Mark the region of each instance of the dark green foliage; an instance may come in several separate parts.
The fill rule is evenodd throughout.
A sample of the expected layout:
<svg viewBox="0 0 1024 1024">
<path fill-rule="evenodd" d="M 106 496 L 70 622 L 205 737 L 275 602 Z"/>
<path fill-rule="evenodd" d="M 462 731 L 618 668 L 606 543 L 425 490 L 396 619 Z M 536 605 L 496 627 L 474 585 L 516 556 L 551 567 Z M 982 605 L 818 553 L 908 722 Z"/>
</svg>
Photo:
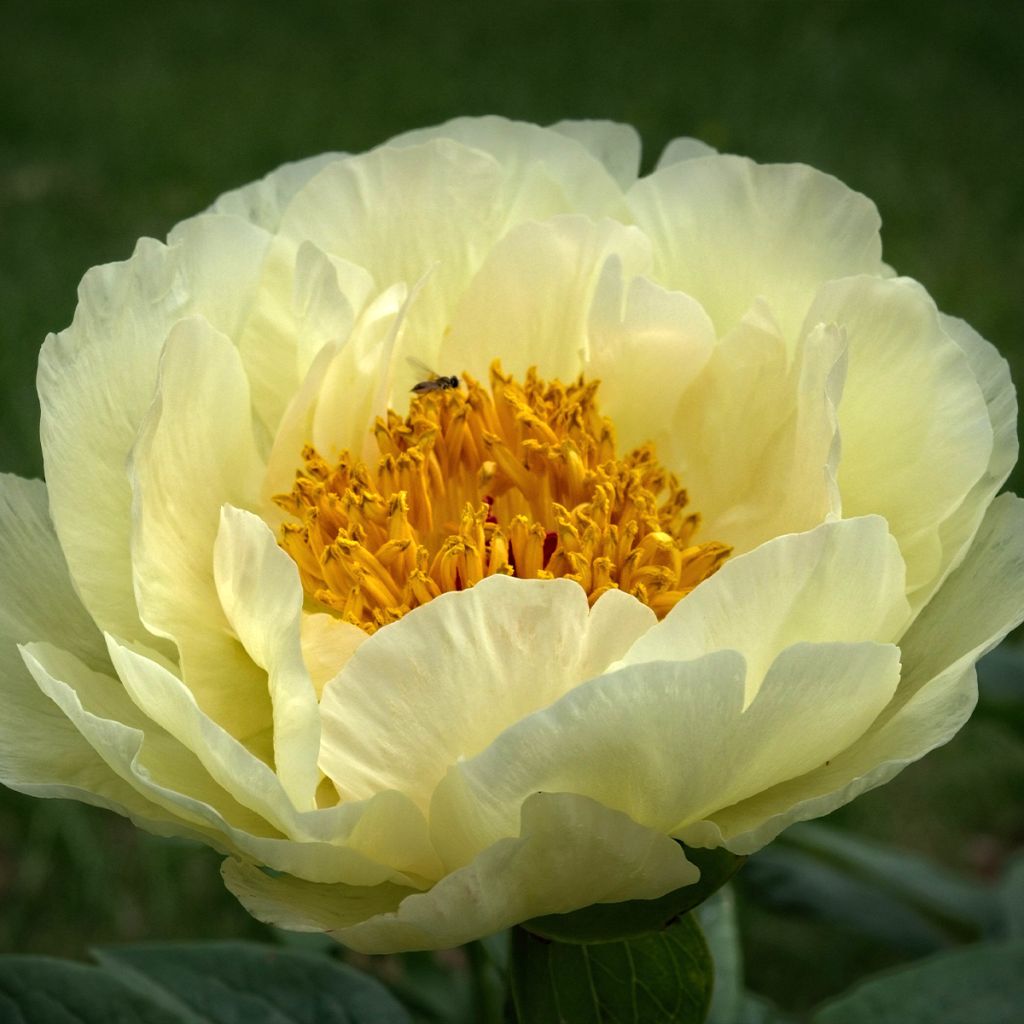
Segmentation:
<svg viewBox="0 0 1024 1024">
<path fill-rule="evenodd" d="M 17 1024 L 219 1024 L 411 1024 L 411 1018 L 382 985 L 365 974 L 325 957 L 249 943 L 228 942 L 203 944 L 159 945 L 113 948 L 97 952 L 99 968 L 41 957 L 0 957 L 0 1020 Z"/>
<path fill-rule="evenodd" d="M 1011 1024 L 1019 1020 L 1024 1001 L 1024 943 L 992 944 L 940 954 L 907 968 L 867 980 L 814 1015 L 812 1024 L 937 1024 Z"/>
</svg>

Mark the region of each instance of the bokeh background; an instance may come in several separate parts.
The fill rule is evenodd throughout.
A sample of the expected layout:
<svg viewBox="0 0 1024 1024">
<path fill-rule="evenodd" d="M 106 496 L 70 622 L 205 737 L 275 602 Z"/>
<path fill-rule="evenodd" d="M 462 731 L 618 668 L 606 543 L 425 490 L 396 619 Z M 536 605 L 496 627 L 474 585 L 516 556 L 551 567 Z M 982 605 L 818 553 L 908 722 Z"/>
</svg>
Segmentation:
<svg viewBox="0 0 1024 1024">
<path fill-rule="evenodd" d="M 1018 382 L 1024 378 L 1024 6 L 1020 2 L 790 2 L 786 0 L 465 2 L 185 0 L 0 3 L 0 471 L 41 476 L 33 369 L 42 338 L 71 321 L 79 277 L 93 264 L 126 258 L 140 235 L 162 238 L 175 222 L 207 206 L 220 192 L 262 175 L 279 163 L 326 150 L 361 151 L 402 130 L 464 114 L 495 113 L 546 123 L 568 117 L 602 117 L 632 122 L 643 136 L 647 168 L 668 139 L 684 133 L 762 161 L 803 161 L 827 170 L 873 198 L 881 210 L 887 261 L 923 282 L 944 310 L 965 318 L 1005 352 Z M 221 888 L 215 854 L 142 835 L 112 815 L 60 801 L 34 801 L 3 790 L 0 794 L 0 950 L 83 956 L 87 947 L 106 942 L 213 936 L 268 937 Z M 994 879 L 1024 843 L 1024 734 L 1020 684 L 1005 674 L 957 740 L 831 819 L 840 828 L 923 855 L 969 879 Z M 912 955 L 824 916 L 760 900 L 740 887 L 740 914 L 750 985 L 794 1010 L 807 1006 L 863 974 Z"/>
</svg>

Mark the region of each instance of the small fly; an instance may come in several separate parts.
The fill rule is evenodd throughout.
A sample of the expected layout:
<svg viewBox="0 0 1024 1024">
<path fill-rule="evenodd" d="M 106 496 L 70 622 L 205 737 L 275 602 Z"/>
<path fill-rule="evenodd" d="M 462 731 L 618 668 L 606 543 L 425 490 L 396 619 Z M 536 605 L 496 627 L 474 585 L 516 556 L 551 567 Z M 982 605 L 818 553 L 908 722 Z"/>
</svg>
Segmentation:
<svg viewBox="0 0 1024 1024">
<path fill-rule="evenodd" d="M 415 370 L 426 378 L 415 384 L 411 389 L 412 393 L 420 394 L 457 389 L 460 383 L 457 375 L 445 376 L 439 375 L 413 356 L 406 359 Z"/>
</svg>

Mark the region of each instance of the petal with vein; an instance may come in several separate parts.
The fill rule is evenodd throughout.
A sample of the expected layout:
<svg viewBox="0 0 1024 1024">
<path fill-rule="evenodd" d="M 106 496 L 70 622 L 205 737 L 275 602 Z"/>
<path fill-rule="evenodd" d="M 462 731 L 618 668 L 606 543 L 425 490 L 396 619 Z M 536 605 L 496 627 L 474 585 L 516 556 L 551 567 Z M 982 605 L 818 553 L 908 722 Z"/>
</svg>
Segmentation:
<svg viewBox="0 0 1024 1024">
<path fill-rule="evenodd" d="M 672 839 L 636 824 L 624 815 L 574 794 L 538 793 L 524 802 L 518 835 L 497 842 L 465 867 L 448 875 L 427 892 L 408 894 L 396 887 L 367 890 L 309 885 L 286 878 L 272 878 L 240 862 L 226 861 L 223 871 L 226 884 L 250 912 L 261 919 L 299 930 L 326 930 L 347 946 L 365 953 L 450 948 L 539 915 L 568 912 L 595 903 L 654 898 L 698 880 L 699 874 Z"/>
<path fill-rule="evenodd" d="M 782 650 L 797 643 L 824 643 L 895 642 L 907 624 L 910 612 L 903 591 L 904 571 L 898 548 L 881 517 L 866 517 L 823 524 L 810 532 L 779 537 L 746 554 L 727 561 L 715 575 L 706 580 L 630 648 L 622 663 L 628 665 L 651 661 L 695 659 L 710 651 L 734 649 L 747 659 L 746 703 L 750 704 L 772 662 Z"/>
<path fill-rule="evenodd" d="M 470 281 L 453 314 L 451 331 L 442 348 L 442 365 L 468 371 L 484 380 L 494 355 L 501 354 L 503 370 L 522 377 L 530 366 L 537 366 L 542 376 L 571 380 L 580 373 L 589 348 L 588 318 L 604 265 L 613 257 L 629 278 L 649 268 L 650 246 L 639 230 L 608 220 L 595 221 L 579 216 L 559 216 L 543 222 L 520 225 L 494 246 L 480 270 Z"/>
<path fill-rule="evenodd" d="M 903 767 L 951 739 L 973 710 L 977 697 L 975 662 L 1024 619 L 1024 601 L 1019 582 L 1024 571 L 1024 501 L 1009 493 L 995 499 L 967 557 L 915 621 L 901 643 L 906 671 L 893 700 L 865 735 L 828 765 L 769 790 L 714 816 L 701 835 L 695 833 L 681 837 L 697 845 L 725 845 L 740 854 L 760 848 L 793 822 L 821 816 L 894 777 Z"/>
<path fill-rule="evenodd" d="M 713 325 L 697 302 L 683 293 L 668 291 L 643 276 L 626 277 L 620 258 L 612 256 L 604 263 L 587 322 L 589 356 L 586 368 L 588 376 L 601 380 L 600 400 L 602 412 L 613 420 L 620 453 L 654 440 L 659 453 L 673 450 L 674 438 L 662 438 L 662 432 L 674 434 L 671 424 L 683 395 L 710 358 L 715 343 Z"/>
<path fill-rule="evenodd" d="M 316 693 L 302 657 L 301 624 L 304 595 L 295 563 L 278 545 L 273 533 L 261 519 L 248 512 L 226 505 L 221 509 L 220 526 L 214 548 L 214 575 L 221 604 L 228 621 L 251 659 L 267 672 L 273 715 L 274 769 L 282 787 L 298 810 L 312 810 L 316 805 L 316 790 L 322 777 L 317 764 L 320 736 L 320 722 Z"/>
<path fill-rule="evenodd" d="M 135 587 L 142 620 L 153 633 L 173 640 L 179 649 L 183 678 L 205 711 L 240 739 L 264 748 L 272 719 L 265 672 L 255 665 L 232 633 L 216 591 L 213 569 L 213 551 L 223 503 L 254 508 L 262 469 L 254 444 L 248 386 L 238 353 L 227 339 L 198 317 L 179 321 L 168 339 L 161 363 L 157 395 L 133 450 L 130 469 L 135 505 L 132 546 Z"/>
<path fill-rule="evenodd" d="M 739 554 L 782 534 L 810 529 L 839 512 L 837 408 L 842 394 L 846 368 L 845 341 L 840 331 L 827 325 L 799 341 L 790 355 L 764 304 L 756 304 L 736 329 L 715 346 L 705 367 L 679 399 L 667 432 L 666 456 L 682 478 L 703 522 L 702 535 L 728 541 Z"/>
<path fill-rule="evenodd" d="M 638 664 L 592 680 L 506 730 L 484 752 L 453 767 L 435 793 L 429 818 L 439 852 L 448 867 L 461 865 L 500 838 L 513 833 L 524 801 L 533 792 L 570 792 L 589 797 L 658 832 L 672 834 L 718 810 L 824 763 L 861 736 L 891 697 L 899 677 L 899 651 L 889 644 L 794 644 L 776 657 L 752 703 L 744 704 L 745 662 L 736 651 L 720 651 L 691 661 Z"/>
<path fill-rule="evenodd" d="M 858 277 L 823 285 L 807 317 L 808 331 L 823 322 L 840 324 L 849 344 L 849 365 L 838 416 L 843 449 L 838 476 L 845 516 L 883 514 L 900 545 L 907 567 L 907 587 L 915 607 L 921 606 L 912 593 L 932 580 L 941 570 L 940 522 L 956 510 L 987 469 L 993 448 L 993 432 L 985 399 L 965 353 L 943 331 L 933 302 L 915 281 Z"/>
<path fill-rule="evenodd" d="M 0 473 L 0 676 L 3 680 L 4 713 L 0 717 L 0 781 L 11 788 L 34 796 L 74 798 L 124 814 L 153 832 L 182 834 L 185 828 L 126 784 L 90 746 L 63 711 L 40 689 L 25 666 L 17 645 L 37 641 L 60 644 L 93 669 L 101 669 L 108 664 L 102 637 L 76 595 L 48 513 L 46 488 L 43 483 Z"/>
<path fill-rule="evenodd" d="M 269 238 L 264 231 L 230 217 L 205 215 L 178 225 L 168 246 L 143 238 L 128 261 L 92 268 L 82 280 L 74 321 L 67 329 L 48 338 L 41 351 L 37 383 L 41 402 L 41 439 L 52 514 L 79 595 L 101 628 L 151 644 L 155 642 L 140 622 L 134 595 L 130 547 L 132 497 L 124 464 L 155 393 L 159 358 L 169 331 L 183 316 L 203 315 L 218 329 L 231 335 L 252 298 Z"/>
<path fill-rule="evenodd" d="M 628 595 L 613 591 L 602 597 L 590 611 L 583 588 L 569 580 L 523 580 L 495 575 L 464 591 L 445 594 L 376 632 L 358 648 L 339 675 L 326 686 L 321 703 L 322 729 L 321 767 L 346 799 L 363 799 L 382 789 L 398 789 L 426 810 L 432 790 L 451 765 L 484 749 L 503 729 L 534 710 L 546 706 L 620 656 L 655 619 L 650 610 Z"/>
<path fill-rule="evenodd" d="M 76 658 L 47 644 L 27 644 L 21 649 L 25 663 L 40 687 L 64 712 L 107 765 L 153 808 L 153 817 L 176 823 L 169 829 L 159 824 L 157 831 L 198 835 L 210 846 L 312 881 L 371 885 L 396 879 L 415 886 L 436 877 L 438 869 L 421 815 L 402 794 L 384 793 L 362 804 L 294 815 L 289 830 L 294 839 L 285 836 L 262 815 L 239 801 L 215 778 L 192 750 L 139 710 L 115 679 L 90 670 Z M 246 781 L 259 781 L 254 759 L 233 751 L 223 742 L 219 748 L 201 750 L 210 764 L 227 754 L 225 766 L 239 768 L 245 773 L 233 786 L 251 804 L 254 796 Z M 179 713 L 176 729 L 196 728 L 172 704 L 166 691 L 152 699 L 156 709 Z M 280 788 L 271 775 L 263 801 L 269 803 Z M 111 647 L 125 665 L 134 653 Z M 157 678 L 153 673 L 138 680 L 143 686 Z M 209 728 L 204 738 L 218 739 Z"/>
<path fill-rule="evenodd" d="M 716 155 L 670 163 L 637 182 L 626 196 L 636 222 L 652 239 L 656 255 L 656 279 L 667 287 L 689 293 L 704 306 L 721 335 L 733 328 L 758 296 L 768 300 L 787 342 L 795 341 L 809 305 L 822 281 L 860 273 L 880 274 L 882 270 L 879 215 L 873 203 L 829 175 L 800 164 L 759 165 L 745 158 Z"/>
<path fill-rule="evenodd" d="M 492 115 L 483 117 L 458 117 L 438 126 L 410 131 L 389 140 L 387 147 L 414 146 L 440 139 L 454 140 L 463 145 L 489 154 L 499 163 L 508 182 L 506 187 L 519 214 L 516 220 L 537 219 L 555 212 L 579 211 L 598 216 L 613 211 L 621 202 L 621 181 L 617 180 L 632 157 L 629 126 L 614 125 L 614 139 L 608 122 L 563 122 L 548 128 Z M 541 185 L 544 177 L 557 187 L 558 209 L 544 209 L 536 200 L 552 195 Z M 539 167 L 543 172 L 543 178 L 536 173 Z"/>
</svg>

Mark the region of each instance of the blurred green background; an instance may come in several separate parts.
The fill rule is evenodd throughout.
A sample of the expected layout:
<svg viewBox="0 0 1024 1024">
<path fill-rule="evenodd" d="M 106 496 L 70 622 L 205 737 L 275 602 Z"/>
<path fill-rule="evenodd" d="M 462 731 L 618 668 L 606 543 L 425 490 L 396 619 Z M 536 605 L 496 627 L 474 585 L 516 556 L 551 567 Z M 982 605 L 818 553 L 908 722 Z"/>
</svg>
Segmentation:
<svg viewBox="0 0 1024 1024">
<path fill-rule="evenodd" d="M 40 475 L 34 368 L 39 342 L 72 319 L 77 281 L 90 265 L 127 258 L 138 235 L 162 237 L 175 222 L 207 206 L 216 195 L 289 160 L 329 149 L 361 151 L 397 132 L 464 114 L 494 112 L 544 123 L 567 117 L 605 117 L 633 123 L 644 138 L 646 167 L 670 138 L 685 133 L 762 161 L 804 161 L 829 171 L 873 198 L 881 210 L 886 258 L 901 272 L 922 280 L 943 309 L 967 319 L 1010 358 L 1016 381 L 1024 380 L 1024 5 L 1017 3 L 722 0 L 701 3 L 610 0 L 499 3 L 291 2 L 91 2 L 3 5 L 0 53 L 0 471 Z M 265 935 L 221 889 L 215 854 L 140 836 L 123 821 L 82 806 L 31 800 L 0 793 L 0 950 L 81 955 L 88 944 L 149 938 Z M 836 816 L 839 825 L 922 853 L 967 875 L 992 878 L 1024 840 L 1024 743 L 1019 719 L 988 705 L 953 743 Z M 865 972 L 907 956 L 840 928 L 746 901 L 740 905 L 751 984 L 789 1007 L 803 1007 Z"/>
</svg>

